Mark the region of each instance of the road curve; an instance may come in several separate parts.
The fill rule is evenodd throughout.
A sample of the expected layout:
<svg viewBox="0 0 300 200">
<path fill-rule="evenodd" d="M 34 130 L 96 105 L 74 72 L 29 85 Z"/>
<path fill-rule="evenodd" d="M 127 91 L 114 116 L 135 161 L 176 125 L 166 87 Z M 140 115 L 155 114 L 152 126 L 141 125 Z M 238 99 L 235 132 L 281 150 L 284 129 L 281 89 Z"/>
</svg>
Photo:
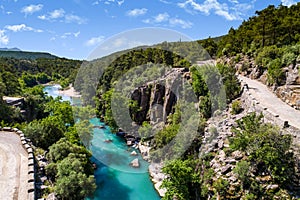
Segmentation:
<svg viewBox="0 0 300 200">
<path fill-rule="evenodd" d="M 22 146 L 19 136 L 13 132 L 4 132 L 0 131 L 0 199 L 11 200 L 9 199 L 16 200 L 27 200 L 28 198 L 28 155 Z"/>
<path fill-rule="evenodd" d="M 239 79 L 243 81 L 248 84 L 249 90 L 249 91 L 254 98 L 258 101 L 259 101 L 262 106 L 265 107 L 273 113 L 279 115 L 279 119 L 280 118 L 285 121 L 288 121 L 289 124 L 299 129 L 300 129 L 300 111 L 295 109 L 288 105 L 280 99 L 273 93 L 269 90 L 267 86 L 255 80 L 253 80 L 243 76 L 239 76 Z"/>
</svg>

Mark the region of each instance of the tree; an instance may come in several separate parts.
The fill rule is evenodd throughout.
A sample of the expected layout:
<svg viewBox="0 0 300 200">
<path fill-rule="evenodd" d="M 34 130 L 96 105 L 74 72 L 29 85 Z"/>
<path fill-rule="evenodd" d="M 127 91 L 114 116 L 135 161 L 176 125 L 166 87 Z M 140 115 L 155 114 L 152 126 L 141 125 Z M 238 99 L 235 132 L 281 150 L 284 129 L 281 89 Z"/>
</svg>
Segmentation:
<svg viewBox="0 0 300 200">
<path fill-rule="evenodd" d="M 202 46 L 208 53 L 211 57 L 217 56 L 216 55 L 218 47 L 216 42 L 210 37 L 209 38 L 202 40 L 198 41 Z"/>
<path fill-rule="evenodd" d="M 174 160 L 164 166 L 162 171 L 169 176 L 168 177 L 168 178 L 163 181 L 162 187 L 168 188 L 167 189 L 165 196 L 161 199 L 166 200 L 171 200 L 175 198 L 179 200 L 184 200 L 195 199 L 195 194 L 193 190 L 197 190 L 200 189 L 200 180 L 199 173 L 194 171 L 194 170 L 196 166 L 196 161 L 194 160 Z"/>
<path fill-rule="evenodd" d="M 57 176 L 55 188 L 55 192 L 63 199 L 72 199 L 79 200 L 83 199 L 88 196 L 92 195 L 96 187 L 96 186 L 93 174 L 89 176 L 85 174 L 84 170 L 84 166 L 80 159 L 76 158 L 75 154 L 69 154 L 69 156 L 65 158 L 60 162 L 58 163 L 57 168 Z"/>
<path fill-rule="evenodd" d="M 289 150 L 291 149 L 292 141 L 292 137 L 288 134 L 282 135 L 277 127 L 275 127 L 270 124 L 266 124 L 262 122 L 262 115 L 257 115 L 253 113 L 248 115 L 237 121 L 238 127 L 233 129 L 236 135 L 235 137 L 231 139 L 230 146 L 235 150 L 241 150 L 246 151 L 249 156 L 250 161 L 259 169 L 257 173 L 270 175 L 278 184 L 282 184 L 283 187 L 285 187 L 292 182 L 292 178 L 295 174 L 295 162 L 293 158 L 293 154 Z"/>
<path fill-rule="evenodd" d="M 85 150 L 83 146 L 79 146 L 75 144 L 73 144 L 65 138 L 61 138 L 59 141 L 49 147 L 49 151 L 47 155 L 47 158 L 52 162 L 57 162 L 62 160 L 67 157 L 70 153 L 81 154 L 79 153 L 84 153 L 88 155 L 90 154 Z"/>
<path fill-rule="evenodd" d="M 66 130 L 65 126 L 59 118 L 55 116 L 50 116 L 48 117 L 43 119 L 39 121 L 35 120 L 28 124 L 25 129 L 24 131 L 25 135 L 31 139 L 34 145 L 40 147 L 44 149 L 46 149 L 63 137 Z"/>
<path fill-rule="evenodd" d="M 25 85 L 25 87 L 32 87 L 38 84 L 36 80 L 36 77 L 33 75 L 25 72 L 25 73 L 22 74 L 21 81 L 23 81 Z"/>
<path fill-rule="evenodd" d="M 70 102 L 66 101 L 61 102 L 60 100 L 62 100 L 59 98 L 55 98 L 57 99 L 53 99 L 45 104 L 45 107 L 44 112 L 50 114 L 50 115 L 59 117 L 63 123 L 67 126 L 74 125 L 74 122 L 72 108 L 70 104 Z"/>
</svg>

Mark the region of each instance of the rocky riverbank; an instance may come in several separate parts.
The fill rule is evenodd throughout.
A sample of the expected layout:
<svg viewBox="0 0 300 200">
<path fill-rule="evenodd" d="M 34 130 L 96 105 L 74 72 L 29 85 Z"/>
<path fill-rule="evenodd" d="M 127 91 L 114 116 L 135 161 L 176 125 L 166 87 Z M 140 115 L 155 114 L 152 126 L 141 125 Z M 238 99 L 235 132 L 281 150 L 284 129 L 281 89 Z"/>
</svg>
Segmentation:
<svg viewBox="0 0 300 200">
<path fill-rule="evenodd" d="M 163 163 L 157 163 L 151 162 L 150 155 L 150 150 L 151 148 L 147 143 L 145 144 L 141 142 L 139 142 L 138 147 L 142 156 L 143 159 L 149 162 L 150 162 L 149 168 L 148 168 L 150 176 L 151 176 L 151 180 L 153 183 L 155 188 L 161 197 L 165 196 L 166 190 L 165 188 L 160 188 L 161 185 L 166 176 L 162 171 Z"/>
</svg>

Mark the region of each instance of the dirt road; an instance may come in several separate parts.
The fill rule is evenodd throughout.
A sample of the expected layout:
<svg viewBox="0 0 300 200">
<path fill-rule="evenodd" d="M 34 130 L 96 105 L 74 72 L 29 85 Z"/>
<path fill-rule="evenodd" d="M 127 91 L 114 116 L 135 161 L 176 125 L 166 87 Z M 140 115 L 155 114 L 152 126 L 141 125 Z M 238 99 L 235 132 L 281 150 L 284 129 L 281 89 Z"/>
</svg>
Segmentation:
<svg viewBox="0 0 300 200">
<path fill-rule="evenodd" d="M 300 111 L 296 110 L 285 103 L 280 99 L 273 93 L 263 84 L 255 80 L 250 79 L 242 76 L 239 76 L 239 78 L 248 84 L 249 90 L 253 97 L 260 102 L 261 105 L 265 107 L 273 113 L 279 115 L 279 117 L 283 120 L 288 121 L 289 124 L 299 129 L 300 129 Z"/>
<path fill-rule="evenodd" d="M 12 132 L 2 132 L 1 130 L 0 135 L 0 200 L 27 200 L 28 198 L 28 165 L 28 154 L 23 148 L 18 135 Z"/>
</svg>

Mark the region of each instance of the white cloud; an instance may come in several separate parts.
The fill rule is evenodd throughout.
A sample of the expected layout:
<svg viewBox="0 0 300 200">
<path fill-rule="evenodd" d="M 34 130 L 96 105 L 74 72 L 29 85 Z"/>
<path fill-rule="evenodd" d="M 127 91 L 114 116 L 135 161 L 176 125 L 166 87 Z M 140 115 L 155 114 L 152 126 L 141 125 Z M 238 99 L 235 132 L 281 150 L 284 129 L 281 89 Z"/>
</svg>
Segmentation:
<svg viewBox="0 0 300 200">
<path fill-rule="evenodd" d="M 126 1 L 124 0 L 118 0 L 120 1 L 116 0 L 107 0 L 105 1 L 101 0 L 97 0 L 93 2 L 92 5 L 99 5 L 100 3 L 101 2 L 102 2 L 107 5 L 113 4 L 114 3 L 118 5 L 119 6 L 120 6 Z"/>
<path fill-rule="evenodd" d="M 81 24 L 86 23 L 86 19 L 73 14 L 65 14 L 67 13 L 63 10 L 65 9 L 60 8 L 60 9 L 53 10 L 52 12 L 48 12 L 48 14 L 46 15 L 42 15 L 38 16 L 39 19 L 44 20 L 52 21 L 56 21 L 60 19 L 60 21 L 62 21 L 66 23 L 74 23 Z"/>
<path fill-rule="evenodd" d="M 161 2 L 165 4 L 171 4 L 172 2 L 164 0 L 158 0 Z"/>
<path fill-rule="evenodd" d="M 46 20 L 47 19 L 46 15 L 41 15 L 37 17 L 42 20 Z"/>
<path fill-rule="evenodd" d="M 76 15 L 70 14 L 68 15 L 66 15 L 65 18 L 65 22 L 68 23 L 73 23 L 73 22 L 78 24 L 82 24 L 86 23 L 86 19 L 80 17 Z"/>
<path fill-rule="evenodd" d="M 290 7 L 292 5 L 298 3 L 296 1 L 292 0 L 281 0 L 282 4 L 282 5 Z"/>
<path fill-rule="evenodd" d="M 73 33 L 71 32 L 64 33 L 61 37 L 61 38 L 65 39 L 72 36 L 76 38 L 80 35 L 80 31 L 76 32 Z"/>
<path fill-rule="evenodd" d="M 154 21 L 157 23 L 163 22 L 168 20 L 169 18 L 169 14 L 167 13 L 162 13 L 158 14 L 158 15 L 154 17 Z"/>
<path fill-rule="evenodd" d="M 172 17 L 167 13 L 161 13 L 151 18 L 143 20 L 144 23 L 151 24 L 156 24 L 161 25 L 159 24 L 164 24 L 168 26 L 174 27 L 175 26 L 179 26 L 184 29 L 192 27 L 193 23 L 189 21 L 186 21 L 177 17 Z"/>
<path fill-rule="evenodd" d="M 189 28 L 191 28 L 193 24 L 191 22 L 176 18 L 173 18 L 169 20 L 170 25 L 173 26 L 179 26 L 184 29 Z"/>
<path fill-rule="evenodd" d="M 124 0 L 120 0 L 122 1 L 117 1 L 117 4 L 120 6 L 126 1 Z"/>
<path fill-rule="evenodd" d="M 62 9 L 57 9 L 51 12 L 49 12 L 49 18 L 51 19 L 55 19 L 63 17 L 65 13 L 65 11 L 61 8 Z"/>
<path fill-rule="evenodd" d="M 25 14 L 25 15 L 32 14 L 35 12 L 37 12 L 41 10 L 42 10 L 43 6 L 42 4 L 37 4 L 35 5 L 31 4 L 33 5 L 26 6 L 21 9 L 21 12 Z"/>
<path fill-rule="evenodd" d="M 43 30 L 37 29 L 35 29 L 29 26 L 27 26 L 24 24 L 21 24 L 17 25 L 7 25 L 4 27 L 8 30 L 15 32 L 27 31 L 40 32 L 38 33 L 43 32 Z"/>
<path fill-rule="evenodd" d="M 127 14 L 129 16 L 130 16 L 134 17 L 143 15 L 147 13 L 147 9 L 145 8 L 143 8 L 139 9 L 138 8 L 131 10 L 127 11 L 126 15 Z"/>
<path fill-rule="evenodd" d="M 48 12 L 48 14 L 46 15 L 42 15 L 38 16 L 39 19 L 44 20 L 52 20 L 64 17 L 65 13 L 65 11 L 61 8 L 59 9 L 53 10 L 52 12 Z"/>
<path fill-rule="evenodd" d="M 91 4 L 93 5 L 98 5 L 99 3 L 99 1 L 96 1 Z"/>
<path fill-rule="evenodd" d="M 0 44 L 8 45 L 7 44 L 9 43 L 9 39 L 7 35 L 5 35 L 5 30 L 0 30 Z"/>
<path fill-rule="evenodd" d="M 80 35 L 80 31 L 73 33 L 74 37 L 76 37 L 76 38 Z"/>
<path fill-rule="evenodd" d="M 93 46 L 99 43 L 104 40 L 104 36 L 100 36 L 98 37 L 93 37 L 88 40 L 85 44 L 87 46 Z"/>
<path fill-rule="evenodd" d="M 184 8 L 187 11 L 191 13 L 199 12 L 208 15 L 212 12 L 216 14 L 217 15 L 221 16 L 230 21 L 235 20 L 241 20 L 242 18 L 241 16 L 245 14 L 245 12 L 243 13 L 238 10 L 239 7 L 243 6 L 243 8 L 248 8 L 248 9 L 252 8 L 252 6 L 253 2 L 248 4 L 239 4 L 237 0 L 230 0 L 230 2 L 234 4 L 229 10 L 227 3 L 219 3 L 218 0 L 205 0 L 202 4 L 198 3 L 194 0 L 188 0 L 183 3 L 179 3 L 177 4 L 180 8 Z M 234 10 L 231 13 L 230 10 Z M 248 10 L 243 10 L 246 11 Z"/>
</svg>

